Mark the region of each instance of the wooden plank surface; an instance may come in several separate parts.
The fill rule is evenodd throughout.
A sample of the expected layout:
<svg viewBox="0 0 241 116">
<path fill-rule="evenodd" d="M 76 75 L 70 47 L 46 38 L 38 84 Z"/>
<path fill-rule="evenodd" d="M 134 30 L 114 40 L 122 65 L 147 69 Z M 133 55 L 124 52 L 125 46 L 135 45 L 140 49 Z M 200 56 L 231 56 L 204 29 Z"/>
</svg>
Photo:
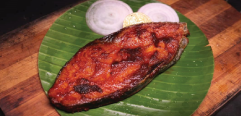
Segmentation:
<svg viewBox="0 0 241 116">
<path fill-rule="evenodd" d="M 54 21 L 63 13 L 71 7 L 67 7 L 38 19 L 30 23 L 4 35 L 0 37 L 0 102 L 0 106 L 6 116 L 10 115 L 14 116 L 19 115 L 58 115 L 54 108 L 50 105 L 46 95 L 41 87 L 40 80 L 38 74 L 38 68 L 37 61 L 39 48 L 43 38 Z M 211 86 L 207 95 L 202 103 L 193 115 L 210 115 L 214 112 L 240 91 L 241 85 L 241 61 L 241 14 L 223 0 L 159 0 L 171 6 L 193 21 L 204 33 L 207 37 L 212 48 L 215 60 L 215 70 Z M 77 5 L 82 1 L 78 1 Z"/>
</svg>

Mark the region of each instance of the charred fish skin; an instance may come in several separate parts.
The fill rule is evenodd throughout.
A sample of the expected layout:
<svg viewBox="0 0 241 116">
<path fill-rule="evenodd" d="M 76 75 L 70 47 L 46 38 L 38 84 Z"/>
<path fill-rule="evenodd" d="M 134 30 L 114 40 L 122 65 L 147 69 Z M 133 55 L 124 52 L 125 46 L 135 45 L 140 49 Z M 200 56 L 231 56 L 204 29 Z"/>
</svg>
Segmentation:
<svg viewBox="0 0 241 116">
<path fill-rule="evenodd" d="M 189 34 L 186 23 L 172 23 L 166 22 L 164 23 L 158 22 L 156 23 L 148 23 L 135 25 L 124 28 L 119 31 L 106 36 L 89 43 L 78 51 L 66 65 L 62 68 L 53 85 L 48 92 L 48 95 L 51 103 L 57 108 L 67 112 L 74 112 L 85 111 L 91 108 L 95 108 L 120 101 L 134 94 L 142 89 L 152 81 L 156 75 L 164 71 L 177 62 L 188 43 L 187 37 Z"/>
</svg>

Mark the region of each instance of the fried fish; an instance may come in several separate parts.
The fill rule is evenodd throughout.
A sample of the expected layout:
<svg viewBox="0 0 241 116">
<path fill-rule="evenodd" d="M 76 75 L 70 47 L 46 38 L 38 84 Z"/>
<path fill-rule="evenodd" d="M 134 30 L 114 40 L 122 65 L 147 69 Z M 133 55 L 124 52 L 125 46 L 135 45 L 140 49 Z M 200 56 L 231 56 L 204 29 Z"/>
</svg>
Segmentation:
<svg viewBox="0 0 241 116">
<path fill-rule="evenodd" d="M 189 33 L 186 23 L 181 23 L 159 22 L 157 23 L 149 23 L 139 24 L 123 28 L 117 32 L 111 34 L 99 39 L 97 39 L 89 43 L 78 51 L 66 64 L 60 71 L 52 88 L 48 91 L 48 95 L 51 102 L 57 108 L 67 112 L 73 112 L 84 111 L 120 101 L 136 93 L 142 89 L 153 80 L 156 75 L 164 71 L 176 62 L 180 57 L 188 42 L 188 37 Z"/>
</svg>

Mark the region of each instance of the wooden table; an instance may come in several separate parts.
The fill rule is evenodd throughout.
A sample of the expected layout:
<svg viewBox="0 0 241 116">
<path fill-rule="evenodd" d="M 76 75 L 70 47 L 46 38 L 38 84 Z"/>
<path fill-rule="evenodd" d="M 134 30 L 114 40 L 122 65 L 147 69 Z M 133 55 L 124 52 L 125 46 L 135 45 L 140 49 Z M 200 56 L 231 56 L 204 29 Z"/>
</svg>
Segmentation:
<svg viewBox="0 0 241 116">
<path fill-rule="evenodd" d="M 20 115 L 33 116 L 42 115 L 40 116 L 49 115 L 58 115 L 55 109 L 50 105 L 46 95 L 42 89 L 38 73 L 38 67 L 37 63 L 38 57 L 38 52 L 43 38 L 54 21 L 70 7 L 67 7 L 38 19 L 28 24 L 6 34 L 0 37 L 0 102 L 0 106 L 6 116 L 11 115 L 15 116 Z M 162 2 L 172 6 L 175 9 L 193 21 L 204 33 L 207 37 L 210 44 L 209 44 L 212 48 L 215 61 L 215 69 L 211 86 L 205 99 L 193 115 L 210 115 L 226 103 L 230 99 L 241 90 L 241 18 L 241 14 L 223 0 L 159 0 Z M 75 4 L 75 5 L 80 3 L 81 1 Z"/>
</svg>

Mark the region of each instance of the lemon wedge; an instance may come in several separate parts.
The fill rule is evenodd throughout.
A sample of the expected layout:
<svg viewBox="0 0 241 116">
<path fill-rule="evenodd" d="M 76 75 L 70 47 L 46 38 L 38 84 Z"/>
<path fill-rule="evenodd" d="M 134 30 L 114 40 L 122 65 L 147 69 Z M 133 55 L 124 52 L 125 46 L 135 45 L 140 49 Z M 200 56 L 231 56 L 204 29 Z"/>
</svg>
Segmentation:
<svg viewBox="0 0 241 116">
<path fill-rule="evenodd" d="M 134 12 L 136 13 L 129 14 L 125 19 L 123 23 L 123 27 L 126 27 L 131 25 L 143 23 L 152 22 L 150 18 L 146 15 L 144 13 L 138 12 Z"/>
</svg>

